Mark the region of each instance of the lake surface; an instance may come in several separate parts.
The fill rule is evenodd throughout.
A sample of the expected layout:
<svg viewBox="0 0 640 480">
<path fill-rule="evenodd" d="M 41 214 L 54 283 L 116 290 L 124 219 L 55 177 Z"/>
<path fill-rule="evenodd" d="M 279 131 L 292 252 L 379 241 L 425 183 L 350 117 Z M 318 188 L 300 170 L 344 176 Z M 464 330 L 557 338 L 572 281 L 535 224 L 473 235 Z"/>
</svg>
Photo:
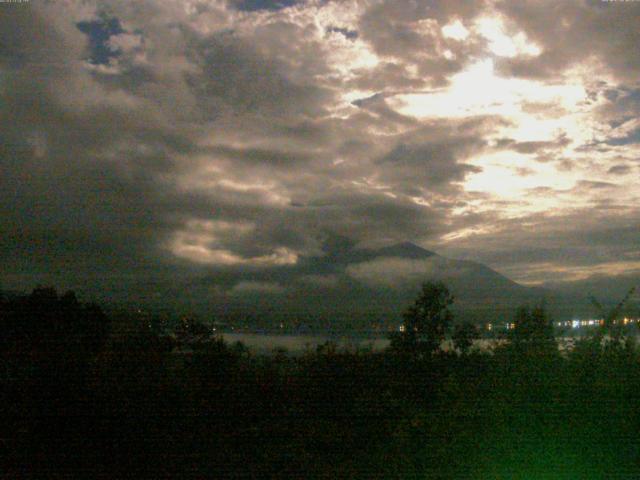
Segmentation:
<svg viewBox="0 0 640 480">
<path fill-rule="evenodd" d="M 252 351 L 259 354 L 271 353 L 278 349 L 284 349 L 288 354 L 297 355 L 307 352 L 315 352 L 317 347 L 331 341 L 336 344 L 338 351 L 354 351 L 358 349 L 381 351 L 389 346 L 390 341 L 384 337 L 371 337 L 352 335 L 290 335 L 243 333 L 222 333 L 224 340 L 231 344 L 240 341 Z M 493 339 L 481 339 L 474 342 L 474 347 L 485 351 L 490 350 L 504 341 Z M 576 339 L 563 337 L 557 339 L 560 351 L 572 350 Z M 451 340 L 443 342 L 442 348 L 446 351 L 452 348 Z"/>
<path fill-rule="evenodd" d="M 276 349 L 284 349 L 291 354 L 301 354 L 307 351 L 315 351 L 318 346 L 331 341 L 337 345 L 338 350 L 346 350 L 353 351 L 357 349 L 370 349 L 376 351 L 381 351 L 388 347 L 390 341 L 385 338 L 375 338 L 359 336 L 296 335 L 255 334 L 249 333 L 223 333 L 224 340 L 231 344 L 239 341 L 246 345 L 249 349 L 257 353 L 269 353 Z"/>
<path fill-rule="evenodd" d="M 391 342 L 385 337 L 374 338 L 370 337 L 353 335 L 334 336 L 328 335 L 287 335 L 243 333 L 223 333 L 223 338 L 230 344 L 240 341 L 251 350 L 257 353 L 270 353 L 277 349 L 284 349 L 290 354 L 301 354 L 307 351 L 314 352 L 318 346 L 331 342 L 336 344 L 338 351 L 354 351 L 358 349 L 377 351 L 381 351 L 387 348 Z M 499 344 L 499 340 L 482 339 L 474 342 L 474 346 L 482 350 L 488 350 Z M 450 340 L 443 342 L 442 347 L 445 351 L 453 348 Z"/>
</svg>

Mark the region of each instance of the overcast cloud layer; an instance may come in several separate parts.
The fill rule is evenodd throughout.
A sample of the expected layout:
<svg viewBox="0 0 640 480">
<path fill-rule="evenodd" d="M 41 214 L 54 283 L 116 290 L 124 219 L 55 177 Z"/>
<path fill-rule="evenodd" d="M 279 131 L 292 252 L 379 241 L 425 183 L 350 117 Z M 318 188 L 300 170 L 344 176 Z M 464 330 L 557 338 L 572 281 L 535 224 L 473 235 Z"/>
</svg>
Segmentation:
<svg viewBox="0 0 640 480">
<path fill-rule="evenodd" d="M 574 282 L 604 275 L 627 279 L 640 274 L 640 29 L 640 3 L 592 1 L 381 1 L 169 0 L 32 2 L 0 4 L 0 277 L 5 287 L 24 288 L 41 281 L 70 286 L 94 284 L 116 288 L 178 278 L 244 272 L 244 278 L 211 286 L 211 295 L 285 294 L 289 285 L 264 280 L 264 272 L 296 266 L 303 257 L 322 256 L 337 237 L 368 248 L 408 240 L 448 256 L 481 261 L 514 280 L 529 284 Z M 297 281 L 320 284 L 332 281 L 330 275 L 307 273 Z"/>
</svg>

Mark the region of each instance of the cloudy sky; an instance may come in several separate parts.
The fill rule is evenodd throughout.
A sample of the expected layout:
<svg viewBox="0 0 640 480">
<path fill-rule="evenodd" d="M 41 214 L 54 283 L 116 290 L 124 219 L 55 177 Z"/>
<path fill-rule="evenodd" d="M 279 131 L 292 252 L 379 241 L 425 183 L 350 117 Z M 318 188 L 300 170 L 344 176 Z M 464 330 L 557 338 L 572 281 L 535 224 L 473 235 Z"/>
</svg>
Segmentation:
<svg viewBox="0 0 640 480">
<path fill-rule="evenodd" d="M 634 278 L 640 271 L 640 52 L 640 3 L 619 1 L 309 0 L 105 0 L 30 1 L 0 4 L 0 279 L 6 287 L 28 287 L 40 281 L 126 284 L 221 271 L 262 272 L 296 265 L 303 257 L 322 256 L 333 239 L 342 238 L 367 248 L 408 240 L 448 257 L 477 260 L 524 284 L 572 282 L 603 276 Z M 280 293 L 287 285 L 244 281 L 228 287 L 237 292 L 254 289 Z"/>
</svg>

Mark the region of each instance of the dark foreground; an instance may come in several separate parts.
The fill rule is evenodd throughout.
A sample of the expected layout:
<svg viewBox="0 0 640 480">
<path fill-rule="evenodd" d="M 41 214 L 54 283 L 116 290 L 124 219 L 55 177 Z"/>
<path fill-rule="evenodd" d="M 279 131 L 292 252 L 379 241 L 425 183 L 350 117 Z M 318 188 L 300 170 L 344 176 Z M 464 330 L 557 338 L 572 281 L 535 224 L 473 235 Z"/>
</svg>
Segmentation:
<svg viewBox="0 0 640 480">
<path fill-rule="evenodd" d="M 229 346 L 220 340 L 196 345 L 191 353 L 176 353 L 175 344 L 144 329 L 110 336 L 95 327 L 106 319 L 82 306 L 56 303 L 38 312 L 43 321 L 27 329 L 19 323 L 34 313 L 27 304 L 4 309 L 5 332 L 2 345 L 2 430 L 0 442 L 3 478 L 254 478 L 613 479 L 640 478 L 640 356 L 633 345 L 622 343 L 605 347 L 585 341 L 566 357 L 547 347 L 524 342 L 506 345 L 489 354 L 338 352 L 329 345 L 302 356 L 253 356 L 240 345 Z M 75 316 L 74 322 L 52 322 L 63 314 Z"/>
</svg>

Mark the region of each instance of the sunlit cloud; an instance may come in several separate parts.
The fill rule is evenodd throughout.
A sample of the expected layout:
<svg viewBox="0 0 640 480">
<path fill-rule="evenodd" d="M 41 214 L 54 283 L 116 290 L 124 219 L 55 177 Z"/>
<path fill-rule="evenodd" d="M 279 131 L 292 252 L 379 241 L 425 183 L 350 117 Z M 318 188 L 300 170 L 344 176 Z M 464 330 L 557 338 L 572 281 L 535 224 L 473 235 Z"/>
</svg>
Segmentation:
<svg viewBox="0 0 640 480">
<path fill-rule="evenodd" d="M 458 19 L 452 23 L 446 25 L 442 27 L 442 31 L 443 35 L 447 38 L 451 38 L 458 41 L 464 40 L 468 37 L 470 33 Z"/>
<path fill-rule="evenodd" d="M 596 265 L 584 266 L 560 266 L 551 262 L 542 262 L 504 269 L 505 273 L 520 283 L 526 285 L 542 285 L 546 283 L 563 282 L 574 282 L 588 279 L 597 276 L 614 276 L 624 274 L 640 274 L 640 261 L 626 261 L 624 262 L 603 262 Z"/>
<path fill-rule="evenodd" d="M 583 86 L 578 83 L 550 85 L 535 81 L 505 78 L 496 73 L 492 59 L 485 59 L 472 64 L 464 71 L 453 76 L 450 87 L 427 93 L 407 94 L 399 94 L 390 99 L 391 104 L 402 113 L 419 117 L 461 117 L 480 113 L 510 116 L 522 116 L 521 105 L 527 102 L 558 102 L 561 106 L 574 107 L 585 98 L 586 94 Z M 534 129 L 528 129 L 529 134 L 534 133 Z M 531 122 L 537 121 L 534 117 Z"/>
<path fill-rule="evenodd" d="M 252 256 L 242 256 L 223 246 L 225 242 L 232 243 L 234 239 L 250 234 L 255 230 L 255 224 L 239 222 L 215 221 L 211 220 L 203 221 L 194 220 L 187 223 L 185 230 L 176 232 L 168 247 L 169 251 L 177 257 L 199 264 L 216 266 L 241 266 L 264 267 L 296 264 L 298 255 L 286 248 L 277 248 L 268 254 Z"/>
<path fill-rule="evenodd" d="M 636 240 L 640 146 L 637 28 L 631 2 L 541 2 L 414 2 L 408 1 L 290 2 L 286 5 L 216 1 L 143 0 L 139 3 L 76 1 L 22 3 L 19 14 L 0 17 L 0 173 L 2 177 L 0 223 L 18 235 L 3 236 L 3 260 L 9 273 L 38 270 L 49 261 L 71 272 L 93 263 L 107 263 L 105 270 L 137 265 L 241 272 L 299 266 L 311 255 L 322 255 L 327 238 L 345 237 L 356 246 L 410 240 L 437 250 L 511 269 L 510 251 L 526 242 L 532 252 L 548 252 L 554 234 L 563 236 L 552 248 L 574 253 L 571 268 L 601 263 L 619 271 L 636 268 L 626 254 Z M 565 254 L 536 260 L 535 281 L 569 266 Z M 334 279 L 309 273 L 299 284 L 330 284 Z M 599 255 L 582 241 L 596 235 Z M 597 235 L 599 224 L 615 225 L 615 231 Z M 525 279 L 516 268 L 503 272 Z M 109 263 L 97 254 L 112 251 Z"/>
<path fill-rule="evenodd" d="M 524 32 L 519 32 L 514 35 L 509 35 L 505 32 L 505 28 L 502 20 L 498 17 L 484 17 L 479 19 L 475 22 L 474 26 L 480 34 L 488 40 L 488 48 L 494 55 L 502 57 L 515 57 L 521 55 L 536 56 L 543 52 L 538 46 L 528 40 Z"/>
</svg>

